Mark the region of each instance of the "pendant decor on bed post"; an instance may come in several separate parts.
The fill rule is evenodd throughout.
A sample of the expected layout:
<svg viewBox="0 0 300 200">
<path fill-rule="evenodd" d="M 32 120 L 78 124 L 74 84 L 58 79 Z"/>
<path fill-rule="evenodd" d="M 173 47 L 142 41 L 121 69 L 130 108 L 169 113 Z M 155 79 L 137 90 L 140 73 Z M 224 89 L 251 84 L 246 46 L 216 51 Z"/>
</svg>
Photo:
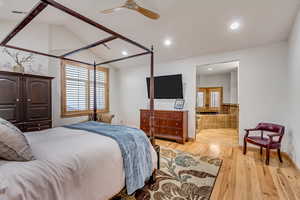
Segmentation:
<svg viewBox="0 0 300 200">
<path fill-rule="evenodd" d="M 96 121 L 97 121 L 97 97 L 96 90 L 97 92 L 96 87 L 96 68 L 97 66 L 95 61 L 94 64 L 94 69 L 93 73 L 94 77 L 94 83 L 93 81 L 94 86 L 93 84 L 94 88 L 94 105 L 93 116 L 93 120 Z"/>
<path fill-rule="evenodd" d="M 150 140 L 152 145 L 155 146 L 156 144 L 155 145 L 154 121 L 154 58 L 153 45 L 151 48 L 151 60 L 150 77 Z"/>
</svg>

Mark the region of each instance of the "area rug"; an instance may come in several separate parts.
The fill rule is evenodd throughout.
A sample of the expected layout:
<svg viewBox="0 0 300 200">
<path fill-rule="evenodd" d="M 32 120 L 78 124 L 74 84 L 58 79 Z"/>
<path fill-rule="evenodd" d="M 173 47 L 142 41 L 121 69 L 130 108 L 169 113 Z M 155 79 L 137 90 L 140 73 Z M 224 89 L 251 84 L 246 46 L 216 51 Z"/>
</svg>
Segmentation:
<svg viewBox="0 0 300 200">
<path fill-rule="evenodd" d="M 151 185 L 146 185 L 143 189 L 139 190 L 134 194 L 132 196 L 126 195 L 126 191 L 123 191 L 111 200 L 114 200 L 164 200 L 205 200 L 209 199 L 211 194 L 222 163 L 222 160 L 205 156 L 196 155 L 172 149 L 161 147 L 160 170 L 157 170 L 157 175 L 156 182 Z"/>
</svg>

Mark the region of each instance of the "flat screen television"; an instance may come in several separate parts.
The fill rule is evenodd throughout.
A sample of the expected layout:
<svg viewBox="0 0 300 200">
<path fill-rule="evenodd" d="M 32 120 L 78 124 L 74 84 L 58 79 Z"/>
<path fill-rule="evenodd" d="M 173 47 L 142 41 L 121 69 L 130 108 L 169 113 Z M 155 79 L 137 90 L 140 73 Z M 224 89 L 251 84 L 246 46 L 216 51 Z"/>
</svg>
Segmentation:
<svg viewBox="0 0 300 200">
<path fill-rule="evenodd" d="M 176 74 L 178 75 L 161 76 L 155 77 L 154 80 L 154 88 L 155 92 L 154 97 L 156 99 L 183 99 L 183 92 L 182 75 L 180 74 Z M 150 98 L 150 79 L 148 76 L 147 80 L 147 84 L 148 98 Z"/>
</svg>

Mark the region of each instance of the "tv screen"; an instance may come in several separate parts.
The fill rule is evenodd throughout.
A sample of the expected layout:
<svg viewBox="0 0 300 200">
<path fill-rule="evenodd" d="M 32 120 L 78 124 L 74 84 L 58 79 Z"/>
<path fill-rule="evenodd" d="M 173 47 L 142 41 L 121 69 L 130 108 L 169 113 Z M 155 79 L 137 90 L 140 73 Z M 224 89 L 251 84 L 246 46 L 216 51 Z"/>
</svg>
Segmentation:
<svg viewBox="0 0 300 200">
<path fill-rule="evenodd" d="M 155 93 L 154 95 L 155 99 L 183 99 L 183 92 L 182 75 L 180 74 L 176 75 L 164 76 L 159 76 L 154 78 L 154 87 Z M 150 79 L 148 76 L 147 81 L 147 86 L 148 94 L 148 98 L 150 98 Z"/>
</svg>

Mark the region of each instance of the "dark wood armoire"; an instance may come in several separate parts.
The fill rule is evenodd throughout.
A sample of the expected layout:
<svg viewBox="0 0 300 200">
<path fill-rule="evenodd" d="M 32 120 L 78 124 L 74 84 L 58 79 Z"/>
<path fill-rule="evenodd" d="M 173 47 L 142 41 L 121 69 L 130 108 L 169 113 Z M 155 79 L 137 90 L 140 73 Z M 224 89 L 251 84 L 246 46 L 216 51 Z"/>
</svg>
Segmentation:
<svg viewBox="0 0 300 200">
<path fill-rule="evenodd" d="M 47 129 L 52 127 L 52 118 L 51 87 L 51 83 L 52 77 L 24 74 L 19 73 L 11 72 L 0 71 L 0 117 L 5 119 L 11 122 L 16 125 L 19 129 L 25 132 L 31 131 L 35 131 Z"/>
</svg>

